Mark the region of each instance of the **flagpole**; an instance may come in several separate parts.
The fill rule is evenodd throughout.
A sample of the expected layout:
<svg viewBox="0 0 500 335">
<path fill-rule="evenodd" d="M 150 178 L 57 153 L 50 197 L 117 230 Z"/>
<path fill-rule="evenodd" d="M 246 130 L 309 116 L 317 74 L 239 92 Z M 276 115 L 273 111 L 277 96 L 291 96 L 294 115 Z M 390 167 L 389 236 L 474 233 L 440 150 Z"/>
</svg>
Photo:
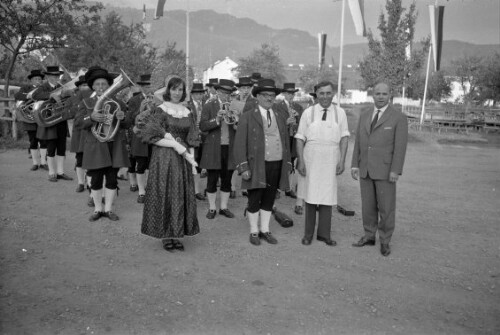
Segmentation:
<svg viewBox="0 0 500 335">
<path fill-rule="evenodd" d="M 186 101 L 190 101 L 190 94 L 189 75 L 189 10 L 190 12 L 189 0 L 187 0 L 186 21 Z"/>
<path fill-rule="evenodd" d="M 338 76 L 337 103 L 340 108 L 341 87 L 341 86 L 343 59 L 344 29 L 345 6 L 345 4 L 346 0 L 342 0 L 342 5 L 341 24 L 340 49 L 339 66 Z"/>
<path fill-rule="evenodd" d="M 420 120 L 420 124 L 423 124 L 425 112 L 425 105 L 427 92 L 429 75 L 430 63 L 431 59 L 432 45 L 432 41 L 429 46 L 429 50 L 427 66 L 426 77 L 424 89 L 424 93 L 422 105 L 421 115 Z M 438 0 L 435 0 L 435 6 L 436 8 L 438 4 Z"/>
</svg>

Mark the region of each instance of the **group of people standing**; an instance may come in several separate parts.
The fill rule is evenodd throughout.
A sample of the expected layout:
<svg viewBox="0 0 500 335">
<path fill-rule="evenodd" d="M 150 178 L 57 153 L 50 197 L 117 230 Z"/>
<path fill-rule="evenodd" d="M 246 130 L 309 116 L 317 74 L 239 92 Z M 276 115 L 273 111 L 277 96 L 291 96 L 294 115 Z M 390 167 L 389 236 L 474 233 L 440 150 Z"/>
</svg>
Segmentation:
<svg viewBox="0 0 500 335">
<path fill-rule="evenodd" d="M 257 73 L 238 79 L 238 83 L 228 79 L 210 79 L 208 84 L 194 83 L 190 91 L 191 100 L 186 101 L 188 87 L 178 75 L 167 76 L 164 88 L 152 93 L 149 73 L 140 77 L 127 104 L 114 96 L 117 106 L 113 118 L 119 121 L 119 128 L 111 140 L 99 141 L 90 130 L 97 124 L 105 123 L 107 116 L 96 105 L 116 77 L 103 68 L 94 66 L 75 83 L 78 92 L 67 99 L 68 118 L 75 118 L 70 150 L 76 153 L 77 192 L 83 192 L 85 183 L 89 187 L 94 211 L 88 220 L 95 221 L 104 216 L 115 221 L 120 218 L 113 211 L 113 203 L 117 193 L 119 168 L 128 168 L 130 191 L 138 191 L 137 203 L 144 203 L 141 233 L 161 239 L 165 251 L 184 250 L 182 237 L 197 235 L 200 230 L 197 214 L 197 200 L 208 200 L 207 219 L 212 220 L 219 214 L 227 218 L 236 217 L 229 207 L 229 199 L 234 198 L 234 185 L 239 179 L 248 201 L 245 211 L 249 226 L 249 243 L 260 246 L 262 240 L 274 245 L 279 242 L 269 227 L 279 189 L 296 200 L 295 213 L 302 216 L 305 208 L 305 226 L 302 244 L 311 245 L 318 215 L 317 239 L 330 246 L 337 245 L 330 232 L 333 206 L 337 205 L 337 175 L 344 172 L 349 134 L 345 110 L 332 102 L 337 86 L 326 80 L 315 85 L 315 103 L 305 109 L 292 100 L 297 90 L 294 83 L 285 83 L 282 88 L 276 86 L 274 80 L 262 77 Z M 406 146 L 406 117 L 389 105 L 390 87 L 382 83 L 375 87 L 375 110 L 362 112 L 357 130 L 352 163 L 352 177 L 360 179 L 365 236 L 353 246 L 375 245 L 375 233 L 379 231 L 382 255 L 390 254 L 389 242 L 394 228 L 395 198 L 395 183 L 402 170 Z M 68 126 L 66 120 L 49 129 L 54 135 L 39 137 L 38 130 L 27 128 L 32 156 L 40 144 L 40 151 L 47 149 L 49 180 L 70 179 L 64 172 L 63 167 Z M 15 99 L 26 100 L 29 91 L 36 100 L 54 99 L 50 93 L 57 88 L 58 67 L 49 67 L 45 72 L 33 70 L 29 77 L 32 86 L 22 89 Z M 44 76 L 55 76 L 56 81 L 48 81 L 36 88 Z M 33 159 L 33 171 L 44 162 Z M 207 186 L 203 189 L 201 181 L 205 176 Z M 275 98 L 280 94 L 284 97 L 280 101 Z"/>
</svg>

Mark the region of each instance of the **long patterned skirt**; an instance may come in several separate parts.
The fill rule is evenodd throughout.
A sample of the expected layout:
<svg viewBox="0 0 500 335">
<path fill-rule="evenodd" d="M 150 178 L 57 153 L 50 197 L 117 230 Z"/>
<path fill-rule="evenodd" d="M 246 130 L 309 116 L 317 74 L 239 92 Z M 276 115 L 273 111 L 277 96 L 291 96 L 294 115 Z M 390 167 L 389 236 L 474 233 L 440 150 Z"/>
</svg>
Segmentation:
<svg viewBox="0 0 500 335">
<path fill-rule="evenodd" d="M 146 191 L 141 229 L 141 233 L 157 238 L 180 238 L 186 236 L 192 236 L 199 233 L 199 225 L 197 217 L 197 209 L 194 188 L 194 181 L 192 171 L 192 166 L 180 155 L 171 148 L 166 148 L 153 145 L 152 154 L 149 167 L 149 173 Z"/>
</svg>

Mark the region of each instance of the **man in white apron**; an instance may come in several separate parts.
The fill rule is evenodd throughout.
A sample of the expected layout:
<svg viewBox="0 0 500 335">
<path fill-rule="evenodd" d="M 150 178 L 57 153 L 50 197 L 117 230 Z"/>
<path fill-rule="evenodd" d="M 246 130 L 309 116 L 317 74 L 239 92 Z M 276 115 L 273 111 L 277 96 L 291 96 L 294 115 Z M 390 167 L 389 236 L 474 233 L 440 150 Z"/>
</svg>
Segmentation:
<svg viewBox="0 0 500 335">
<path fill-rule="evenodd" d="M 322 241 L 330 246 L 335 246 L 336 242 L 330 238 L 332 207 L 337 205 L 337 180 L 336 176 L 341 174 L 344 170 L 349 135 L 347 119 L 344 110 L 332 103 L 336 88 L 332 82 L 326 81 L 316 85 L 317 104 L 311 106 L 304 111 L 301 117 L 298 130 L 295 136 L 297 145 L 298 163 L 297 169 L 300 173 L 297 196 L 305 199 L 305 233 L 301 244 L 310 245 L 313 237 L 316 223 L 316 211 L 319 210 L 319 215 L 317 235 L 317 240 Z"/>
</svg>

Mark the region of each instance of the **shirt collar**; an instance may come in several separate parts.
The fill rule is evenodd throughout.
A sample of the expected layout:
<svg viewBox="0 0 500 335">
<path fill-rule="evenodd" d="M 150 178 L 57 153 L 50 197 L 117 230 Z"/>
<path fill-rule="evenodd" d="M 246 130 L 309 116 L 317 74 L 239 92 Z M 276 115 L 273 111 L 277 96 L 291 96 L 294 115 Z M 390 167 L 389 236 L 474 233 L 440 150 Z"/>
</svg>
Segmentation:
<svg viewBox="0 0 500 335">
<path fill-rule="evenodd" d="M 389 104 L 385 105 L 384 107 L 377 109 L 378 108 L 374 107 L 374 113 L 376 113 L 378 109 L 379 110 L 380 110 L 380 114 L 383 114 L 387 108 L 388 108 Z"/>
</svg>

